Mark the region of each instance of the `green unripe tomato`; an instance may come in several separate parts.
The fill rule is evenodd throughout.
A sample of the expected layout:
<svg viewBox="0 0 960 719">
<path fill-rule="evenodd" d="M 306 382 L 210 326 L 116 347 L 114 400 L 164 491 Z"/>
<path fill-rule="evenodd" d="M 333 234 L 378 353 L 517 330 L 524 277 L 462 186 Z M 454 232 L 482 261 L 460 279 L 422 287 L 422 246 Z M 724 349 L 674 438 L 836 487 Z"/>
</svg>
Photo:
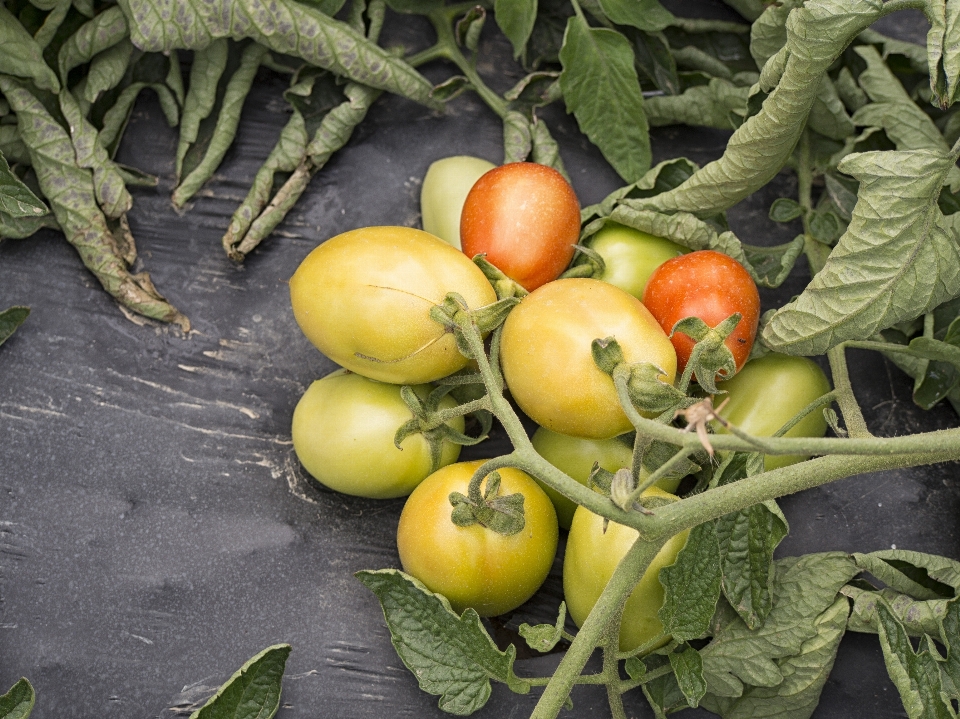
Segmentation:
<svg viewBox="0 0 960 719">
<path fill-rule="evenodd" d="M 690 250 L 669 240 L 619 224 L 610 222 L 588 240 L 587 245 L 600 254 L 605 264 L 604 272 L 595 278 L 613 284 L 641 300 L 649 278 L 655 269 L 668 260 L 685 253 Z"/>
<path fill-rule="evenodd" d="M 613 574 L 617 566 L 639 536 L 636 530 L 611 521 L 604 528 L 604 519 L 581 506 L 576 510 L 568 537 L 563 567 L 564 596 L 569 614 L 578 627 L 582 626 Z M 664 631 L 658 615 L 666 594 L 659 580 L 659 570 L 674 563 L 685 543 L 690 530 L 686 530 L 669 539 L 656 556 L 629 596 L 625 605 L 620 631 L 619 642 L 621 651 L 631 651 L 653 640 Z M 674 496 L 657 488 L 650 488 L 643 495 L 670 498 Z M 670 638 L 665 636 L 658 646 L 668 643 Z"/>
<path fill-rule="evenodd" d="M 632 447 L 620 438 L 614 438 L 598 440 L 568 436 L 540 427 L 531 438 L 535 450 L 548 462 L 585 486 L 589 486 L 589 477 L 595 463 L 607 471 L 615 473 L 618 469 L 632 466 Z M 570 528 L 577 504 L 550 487 L 537 480 L 554 505 L 560 527 L 566 529 Z M 665 478 L 654 485 L 673 493 L 679 484 L 679 478 Z M 642 472 L 641 481 L 648 473 Z"/>
<path fill-rule="evenodd" d="M 467 156 L 454 156 L 438 160 L 430 165 L 424 178 L 421 191 L 421 212 L 423 229 L 447 242 L 457 248 L 461 249 L 460 232 L 461 212 L 467 195 L 474 184 L 482 175 L 497 166 L 483 159 Z"/>
<path fill-rule="evenodd" d="M 749 361 L 731 380 L 717 383 L 718 389 L 729 392 L 714 399 L 718 404 L 729 396 L 729 401 L 720 413 L 722 417 L 749 434 L 760 437 L 770 437 L 801 410 L 819 397 L 831 390 L 829 381 L 818 365 L 808 358 L 772 353 Z M 821 410 L 814 410 L 783 436 L 790 437 L 823 437 L 827 425 Z M 795 455 L 766 455 L 764 468 L 768 471 L 806 460 L 807 456 Z M 714 423 L 716 432 L 727 431 L 718 423 Z"/>
<path fill-rule="evenodd" d="M 294 409 L 292 424 L 292 436 L 295 452 L 306 470 L 321 483 L 337 491 L 356 496 L 375 498 L 394 498 L 408 495 L 431 471 L 430 444 L 422 434 L 414 434 L 404 439 L 399 448 L 393 444 L 398 429 L 413 416 L 401 397 L 399 385 L 383 383 L 341 369 L 311 384 Z M 461 446 L 450 442 L 444 442 L 441 451 L 441 467 L 458 460 Z M 424 400 L 431 390 L 430 385 L 417 385 L 412 388 Z M 460 416 L 447 423 L 456 430 L 463 433 L 464 419 Z M 456 406 L 456 401 L 446 396 L 440 403 L 440 409 Z"/>
</svg>

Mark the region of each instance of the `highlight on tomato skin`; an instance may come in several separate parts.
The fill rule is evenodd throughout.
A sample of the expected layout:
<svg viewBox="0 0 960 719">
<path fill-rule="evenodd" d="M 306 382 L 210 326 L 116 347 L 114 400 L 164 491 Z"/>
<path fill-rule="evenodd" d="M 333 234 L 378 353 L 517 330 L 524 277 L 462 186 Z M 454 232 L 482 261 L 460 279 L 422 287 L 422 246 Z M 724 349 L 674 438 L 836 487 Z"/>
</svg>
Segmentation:
<svg viewBox="0 0 960 719">
<path fill-rule="evenodd" d="M 701 250 L 676 257 L 665 262 L 653 272 L 645 289 L 642 301 L 668 335 L 677 322 L 687 317 L 698 317 L 711 327 L 715 327 L 735 313 L 741 313 L 741 321 L 727 339 L 725 343 L 732 353 L 739 372 L 748 359 L 756 336 L 760 315 L 760 300 L 758 288 L 749 273 L 739 262 L 725 254 L 711 250 Z M 695 344 L 694 340 L 678 331 L 671 339 L 677 355 L 679 373 L 683 371 Z"/>
<path fill-rule="evenodd" d="M 463 252 L 470 258 L 483 253 L 487 260 L 527 290 L 531 291 L 558 277 L 572 261 L 580 230 L 580 204 L 572 187 L 559 172 L 547 166 L 529 162 L 517 162 L 500 166 L 484 174 L 473 186 L 465 200 L 461 216 L 460 235 Z"/>
</svg>

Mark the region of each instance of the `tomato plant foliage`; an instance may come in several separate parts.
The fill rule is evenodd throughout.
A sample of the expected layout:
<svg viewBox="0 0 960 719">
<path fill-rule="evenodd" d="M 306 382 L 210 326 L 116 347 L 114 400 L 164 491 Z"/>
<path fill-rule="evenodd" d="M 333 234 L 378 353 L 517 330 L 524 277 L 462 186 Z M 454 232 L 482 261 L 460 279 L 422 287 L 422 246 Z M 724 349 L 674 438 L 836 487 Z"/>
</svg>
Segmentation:
<svg viewBox="0 0 960 719">
<path fill-rule="evenodd" d="M 763 316 L 753 354 L 827 355 L 834 384 L 811 380 L 799 406 L 759 428 L 738 414 L 737 377 L 730 381 L 730 416 L 717 411 L 726 389 L 685 376 L 673 386 L 673 352 L 659 327 L 641 332 L 671 351 L 653 355 L 637 352 L 622 330 L 589 328 L 575 345 L 580 374 L 546 373 L 529 345 L 549 338 L 543 327 L 514 332 L 538 299 L 502 298 L 481 331 L 474 311 L 498 299 L 480 271 L 456 250 L 408 227 L 360 233 L 406 237 L 432 257 L 408 278 L 382 243 L 365 253 L 351 251 L 350 273 L 328 274 L 332 260 L 291 281 L 297 317 L 331 359 L 382 380 L 400 383 L 447 382 L 440 394 L 477 389 L 462 405 L 444 404 L 441 424 L 475 411 L 497 416 L 515 450 L 477 472 L 523 470 L 566 502 L 638 534 L 585 614 L 576 608 L 576 637 L 562 605 L 556 621 L 522 630 L 533 650 L 570 646 L 552 677 L 517 678 L 515 645 L 499 650 L 474 608 L 454 613 L 450 600 L 396 569 L 358 574 L 379 599 L 398 654 L 444 711 L 468 715 L 486 704 L 493 679 L 519 693 L 544 685 L 535 716 L 555 717 L 578 683 L 605 683 L 614 717 L 625 716 L 621 695 L 640 688 L 657 716 L 698 705 L 729 719 L 763 716 L 803 719 L 812 715 L 846 631 L 874 633 L 908 717 L 954 717 L 960 689 L 960 562 L 905 550 L 773 558 L 789 527 L 774 499 L 850 475 L 960 459 L 960 431 L 882 438 L 871 435 L 851 389 L 844 352 L 851 347 L 881 352 L 914 379 L 914 399 L 925 408 L 946 399 L 960 409 L 960 111 L 960 24 L 954 0 L 727 0 L 745 23 L 676 17 L 657 2 L 520 0 L 473 7 L 407 0 L 241 0 L 231 3 L 131 0 L 99 5 L 81 2 L 0 4 L 0 237 L 25 238 L 42 228 L 58 228 L 105 290 L 132 312 L 189 329 L 189 321 L 135 266 L 137 255 L 127 219 L 134 185 L 157 185 L 157 179 L 113 160 L 138 94 L 151 89 L 171 126 L 179 125 L 174 203 L 182 206 L 213 176 L 235 137 L 246 95 L 262 68 L 288 77 L 289 120 L 224 232 L 223 249 L 237 262 L 267 238 L 384 91 L 436 108 L 463 91 L 473 91 L 502 120 L 505 163 L 529 160 L 567 174 L 542 108 L 559 100 L 627 185 L 580 212 L 580 251 L 555 287 L 587 286 L 606 276 L 604 240 L 621 229 L 664 241 L 670 252 L 710 250 L 731 258 L 759 287 L 779 287 L 804 257 L 812 278 L 797 298 Z M 288 646 L 277 644 L 249 660 L 195 716 L 272 717 L 277 711 Z M 506 383 L 521 407 L 550 429 L 601 440 L 627 433 L 616 456 L 572 477 L 539 454 L 505 395 Z M 796 174 L 797 194 L 773 201 L 770 220 L 798 225 L 797 237 L 779 245 L 744 243 L 725 214 L 786 168 Z M 701 168 L 683 157 L 652 165 L 649 127 L 672 124 L 720 128 L 732 133 L 723 156 Z M 689 539 L 657 576 L 645 623 L 664 632 L 621 653 L 618 640 L 623 604 L 670 537 Z M 527 75 L 501 96 L 478 73 L 481 31 L 490 11 Z M 436 45 L 415 53 L 378 44 L 390 12 L 424 15 L 438 35 Z M 906 8 L 922 9 L 931 25 L 925 48 L 871 30 L 876 20 Z M 34 704 L 33 688 L 23 679 L 0 699 L 0 719 L 26 719 Z M 688 473 L 692 479 L 678 501 L 656 502 L 644 490 Z M 441 58 L 461 72 L 436 88 L 414 68 Z M 566 426 L 575 408 L 549 406 L 576 393 L 603 404 Z M 0 344 L 26 320 L 26 307 L 0 312 Z M 568 305 L 552 321 L 558 337 L 584 316 Z M 598 646 L 604 655 L 601 673 L 584 677 L 582 668 Z M 441 515 L 452 518 L 474 499 L 461 494 Z M 186 84 L 177 52 L 193 53 Z M 335 342 L 313 325 L 338 324 Z M 616 301 L 635 308 L 635 298 L 615 289 Z M 574 356 L 547 345 L 539 355 Z"/>
</svg>

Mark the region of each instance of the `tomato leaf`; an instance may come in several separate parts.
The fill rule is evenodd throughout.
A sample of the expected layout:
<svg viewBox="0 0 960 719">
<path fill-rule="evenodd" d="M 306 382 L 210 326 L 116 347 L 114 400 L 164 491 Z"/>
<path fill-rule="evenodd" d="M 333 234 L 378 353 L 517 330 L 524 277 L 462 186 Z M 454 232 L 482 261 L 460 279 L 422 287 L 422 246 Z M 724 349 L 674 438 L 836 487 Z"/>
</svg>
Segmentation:
<svg viewBox="0 0 960 719">
<path fill-rule="evenodd" d="M 468 715 L 484 706 L 491 693 L 490 678 L 501 681 L 516 693 L 528 693 L 530 685 L 514 674 L 513 667 L 516 651 L 513 645 L 501 652 L 484 628 L 477 613 L 468 607 L 460 617 L 452 610 L 446 598 L 430 591 L 419 581 L 397 570 L 360 571 L 355 576 L 376 595 L 382 606 L 392 642 L 402 661 L 416 676 L 422 690 L 440 696 L 439 705 L 442 710 L 459 715 Z"/>
<path fill-rule="evenodd" d="M 758 90 L 770 93 L 763 99 L 761 111 L 749 117 L 732 135 L 722 158 L 708 164 L 680 187 L 651 199 L 646 204 L 662 211 L 676 211 L 710 215 L 729 208 L 767 183 L 789 159 L 804 127 L 810 111 L 820 92 L 820 80 L 851 40 L 878 18 L 883 4 L 877 0 L 808 0 L 803 6 L 793 9 L 785 20 L 786 44 L 763 64 Z"/>
<path fill-rule="evenodd" d="M 689 707 L 696 708 L 706 692 L 707 687 L 703 677 L 703 665 L 701 656 L 694 648 L 687 646 L 679 652 L 672 652 L 669 656 L 670 663 L 676 677 L 677 683 L 686 700 Z"/>
<path fill-rule="evenodd" d="M 778 310 L 764 329 L 763 341 L 774 350 L 793 354 L 816 355 L 847 339 L 864 339 L 902 320 L 911 319 L 960 294 L 960 252 L 956 240 L 956 231 L 939 210 L 936 198 L 956 158 L 927 150 L 858 153 L 844 158 L 838 167 L 861 181 L 857 203 L 850 224 L 821 271 L 797 299 Z"/>
<path fill-rule="evenodd" d="M 518 632 L 525 640 L 529 647 L 542 653 L 550 652 L 563 637 L 563 630 L 566 619 L 566 603 L 561 601 L 558 618 L 554 625 L 542 624 L 533 626 L 526 623 L 520 625 Z"/>
<path fill-rule="evenodd" d="M 819 636 L 822 629 L 816 620 L 836 603 L 839 590 L 859 571 L 852 559 L 844 553 L 831 552 L 776 560 L 773 588 L 773 605 L 763 625 L 754 631 L 731 609 L 713 633 L 713 640 L 701 650 L 709 692 L 717 696 L 735 698 L 747 694 L 746 686 L 774 688 L 781 684 L 786 674 L 781 668 L 785 658 L 801 655 L 809 642 Z M 846 620 L 846 600 L 842 600 L 844 624 Z"/>
<path fill-rule="evenodd" d="M 960 591 L 960 563 L 943 557 L 904 550 L 885 550 L 868 554 L 854 554 L 853 558 L 861 569 L 868 572 L 886 585 L 882 590 L 875 590 L 868 584 L 850 584 L 842 592 L 854 601 L 849 624 L 850 631 L 878 633 L 878 606 L 882 603 L 897 616 L 910 635 L 937 634 L 939 625 L 955 601 L 953 597 Z"/>
<path fill-rule="evenodd" d="M 654 96 L 644 100 L 644 108 L 650 127 L 680 124 L 696 127 L 709 127 L 727 130 L 735 129 L 742 120 L 746 110 L 749 88 L 736 85 L 729 80 L 714 77 L 706 85 L 697 85 L 686 89 L 682 94 Z"/>
<path fill-rule="evenodd" d="M 679 685 L 675 674 L 671 672 L 640 685 L 644 694 L 654 712 L 655 719 L 666 719 L 667 714 L 688 706 L 687 700 Z M 642 660 L 647 674 L 669 663 L 669 659 L 661 654 L 651 654 Z"/>
<path fill-rule="evenodd" d="M 14 306 L 0 312 L 0 346 L 24 323 L 30 312 L 30 308 L 21 306 Z"/>
<path fill-rule="evenodd" d="M 659 32 L 674 23 L 674 15 L 664 8 L 658 0 L 599 0 L 599 4 L 607 18 L 619 25 L 628 25 L 647 32 Z"/>
<path fill-rule="evenodd" d="M 873 46 L 854 47 L 855 52 L 868 66 L 860 75 L 858 82 L 872 101 L 858 110 L 852 118 L 858 126 L 882 128 L 887 136 L 894 142 L 898 150 L 930 149 L 945 155 L 950 151 L 950 147 L 931 118 L 916 104 Z M 960 186 L 960 168 L 951 168 L 947 178 L 948 184 L 955 189 Z"/>
<path fill-rule="evenodd" d="M 0 212 L 13 219 L 40 217 L 49 213 L 49 209 L 11 170 L 1 150 L 0 152 Z"/>
<path fill-rule="evenodd" d="M 717 520 L 716 530 L 720 547 L 722 586 L 724 595 L 750 629 L 758 629 L 765 621 L 773 606 L 773 558 L 774 550 L 788 533 L 788 523 L 776 503 L 771 501 L 754 505 L 746 509 L 726 515 Z"/>
<path fill-rule="evenodd" d="M 707 522 L 692 529 L 684 547 L 673 564 L 660 570 L 660 581 L 665 591 L 664 603 L 658 614 L 665 632 L 681 642 L 702 637 L 707 633 L 720 593 L 720 551 L 714 522 Z"/>
<path fill-rule="evenodd" d="M 191 715 L 190 719 L 272 719 L 279 709 L 282 681 L 285 665 L 291 649 L 290 645 L 280 644 L 266 648 L 250 659 L 219 688 L 215 695 L 208 700 L 206 704 Z"/>
<path fill-rule="evenodd" d="M 774 686 L 747 686 L 739 697 L 726 697 L 708 694 L 702 701 L 702 706 L 729 719 L 754 719 L 758 717 L 776 717 L 780 719 L 809 719 L 818 705 L 823 687 L 833 666 L 839 644 L 844 634 L 848 608 L 846 599 L 840 597 L 811 622 L 812 636 L 805 641 L 797 654 L 779 660 L 778 668 L 785 679 Z"/>
<path fill-rule="evenodd" d="M 952 601 L 949 606 L 947 611 L 940 624 L 940 638 L 948 652 L 944 662 L 941 666 L 945 693 L 955 699 L 960 699 L 960 601 Z"/>
<path fill-rule="evenodd" d="M 0 5 L 0 47 L 4 48 L 0 56 L 0 73 L 32 80 L 38 88 L 56 93 L 61 89 L 56 75 L 46 63 L 43 57 L 43 49 L 12 13 L 4 5 Z"/>
<path fill-rule="evenodd" d="M 932 0 L 925 11 L 931 23 L 927 38 L 927 49 L 931 90 L 937 103 L 945 109 L 955 102 L 958 96 L 958 85 L 960 85 L 960 53 L 957 46 L 960 41 L 960 10 L 955 3 L 950 3 L 945 0 Z"/>
<path fill-rule="evenodd" d="M 779 197 L 772 203 L 768 214 L 770 219 L 779 223 L 787 223 L 799 218 L 803 215 L 803 208 L 799 203 L 792 199 L 784 197 Z"/>
<path fill-rule="evenodd" d="M 699 166 L 683 157 L 662 162 L 650 169 L 637 181 L 614 191 L 599 203 L 583 208 L 581 212 L 582 224 L 587 225 L 583 232 L 583 238 L 589 237 L 602 227 L 602 223 L 589 222 L 597 218 L 606 218 L 622 200 L 651 197 L 679 186 L 697 170 Z"/>
<path fill-rule="evenodd" d="M 941 676 L 937 661 L 928 649 L 915 652 L 902 623 L 882 600 L 877 607 L 879 636 L 887 671 L 897 688 L 909 719 L 952 719 L 956 716 L 948 702 L 943 697 Z"/>
<path fill-rule="evenodd" d="M 27 719 L 30 715 L 35 703 L 35 692 L 29 681 L 22 677 L 8 692 L 0 697 L 0 719 Z"/>
<path fill-rule="evenodd" d="M 494 16 L 499 28 L 512 44 L 515 58 L 520 57 L 523 53 L 537 18 L 537 0 L 495 0 L 494 9 Z"/>
<path fill-rule="evenodd" d="M 217 39 L 248 37 L 280 54 L 295 56 L 359 83 L 395 93 L 429 106 L 439 108 L 439 103 L 430 97 L 432 84 L 406 63 L 366 38 L 356 29 L 296 0 L 242 0 L 231 5 L 231 12 L 220 12 L 218 6 L 192 0 L 185 2 L 174 0 L 122 0 L 120 5 L 130 24 L 131 39 L 137 47 L 147 52 L 161 52 L 177 49 L 201 50 Z"/>
<path fill-rule="evenodd" d="M 649 170 L 651 157 L 650 142 L 641 89 L 634 65 L 633 53 L 627 40 L 614 30 L 589 27 L 582 17 L 569 18 L 560 57 L 563 69 L 559 80 L 568 111 L 574 114 L 581 129 L 622 177 L 629 182 L 639 179 Z"/>
</svg>

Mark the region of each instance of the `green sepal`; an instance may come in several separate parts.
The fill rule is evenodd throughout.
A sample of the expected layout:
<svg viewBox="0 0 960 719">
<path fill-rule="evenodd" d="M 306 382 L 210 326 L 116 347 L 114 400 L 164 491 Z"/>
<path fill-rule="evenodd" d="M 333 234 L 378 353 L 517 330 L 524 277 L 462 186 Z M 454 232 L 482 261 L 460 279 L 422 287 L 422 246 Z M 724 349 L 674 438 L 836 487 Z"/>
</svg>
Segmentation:
<svg viewBox="0 0 960 719">
<path fill-rule="evenodd" d="M 604 273 L 606 265 L 604 259 L 597 251 L 586 245 L 580 244 L 574 245 L 576 258 L 573 265 L 559 276 L 562 278 L 595 278 L 599 277 Z"/>
<path fill-rule="evenodd" d="M 30 313 L 30 308 L 23 306 L 14 306 L 0 312 L 0 346 L 24 323 Z"/>
<path fill-rule="evenodd" d="M 625 360 L 622 350 L 616 340 L 612 337 L 608 337 L 604 339 L 594 339 L 591 344 L 591 351 L 594 362 L 599 369 L 606 374 L 612 375 L 617 366 L 624 364 Z"/>
<path fill-rule="evenodd" d="M 191 715 L 190 719 L 273 719 L 279 708 L 283 674 L 291 648 L 289 644 L 278 644 L 265 649 L 250 659 L 220 687 L 216 693 L 206 704 Z"/>
<path fill-rule="evenodd" d="M 481 496 L 480 486 L 484 476 L 477 474 L 471 479 L 467 497 L 459 492 L 452 492 L 448 498 L 452 506 L 451 520 L 456 526 L 465 527 L 478 524 L 499 534 L 509 536 L 519 533 L 525 527 L 524 497 L 522 493 L 500 496 L 500 475 L 495 471 L 487 475 L 487 484 Z"/>
<path fill-rule="evenodd" d="M 483 626 L 476 612 L 468 607 L 461 616 L 456 614 L 445 597 L 432 592 L 416 579 L 397 570 L 389 569 L 374 571 L 360 571 L 354 575 L 376 595 L 381 604 L 392 643 L 404 665 L 413 673 L 423 691 L 440 696 L 439 705 L 442 710 L 457 715 L 468 715 L 483 707 L 491 695 L 490 678 L 502 682 L 515 692 L 522 694 L 529 692 L 530 684 L 513 673 L 516 649 L 512 644 L 504 651 L 500 651 Z"/>
<path fill-rule="evenodd" d="M 620 468 L 614 475 L 610 487 L 610 498 L 618 507 L 624 511 L 630 511 L 635 505 L 632 495 L 636 485 L 632 472 L 629 468 Z"/>
<path fill-rule="evenodd" d="M 640 679 L 645 675 L 647 670 L 646 665 L 639 657 L 631 656 L 625 662 L 624 668 L 630 679 L 635 681 Z"/>
<path fill-rule="evenodd" d="M 486 259 L 485 254 L 479 254 L 473 258 L 473 262 L 480 268 L 484 275 L 495 289 L 498 299 L 502 300 L 508 298 L 521 298 L 529 294 L 521 285 L 509 277 Z"/>
<path fill-rule="evenodd" d="M 35 692 L 29 681 L 25 678 L 21 678 L 8 692 L 0 697 L 0 719 L 27 719 L 30 715 L 35 703 Z"/>
<path fill-rule="evenodd" d="M 545 624 L 531 625 L 524 623 L 519 627 L 519 634 L 523 637 L 530 648 L 542 653 L 550 652 L 563 637 L 563 630 L 566 619 L 566 602 L 561 601 L 558 618 L 554 625 Z"/>
<path fill-rule="evenodd" d="M 717 374 L 728 379 L 736 373 L 736 363 L 732 353 L 725 343 L 726 339 L 734 330 L 742 318 L 741 313 L 735 313 L 712 329 L 704 321 L 697 317 L 689 317 L 679 320 L 672 328 L 671 337 L 678 332 L 686 335 L 696 342 L 687 364 L 684 374 L 686 378 L 695 378 L 702 388 L 711 395 L 721 393 L 715 383 Z"/>
<path fill-rule="evenodd" d="M 619 343 L 612 337 L 592 340 L 591 351 L 594 362 L 600 370 L 614 378 L 626 373 L 628 391 L 632 404 L 641 411 L 652 414 L 659 414 L 675 410 L 686 398 L 685 394 L 662 379 L 666 374 L 662 369 L 650 363 L 627 364 Z"/>
</svg>

